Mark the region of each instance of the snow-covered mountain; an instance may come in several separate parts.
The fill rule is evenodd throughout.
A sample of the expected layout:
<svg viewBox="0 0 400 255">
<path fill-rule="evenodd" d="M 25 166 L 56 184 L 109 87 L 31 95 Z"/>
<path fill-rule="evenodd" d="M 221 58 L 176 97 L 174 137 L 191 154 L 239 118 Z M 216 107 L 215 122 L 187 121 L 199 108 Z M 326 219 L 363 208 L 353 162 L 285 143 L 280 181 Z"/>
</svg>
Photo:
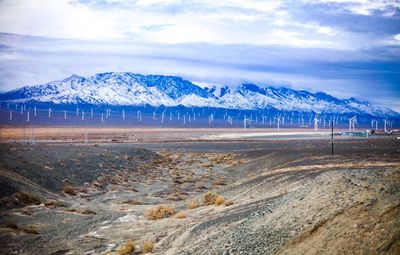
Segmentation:
<svg viewBox="0 0 400 255">
<path fill-rule="evenodd" d="M 370 103 L 352 98 L 342 100 L 323 93 L 313 93 L 285 88 L 266 87 L 253 84 L 244 84 L 234 89 L 226 86 L 218 89 L 214 86 L 200 86 L 176 76 L 150 75 L 144 75 L 125 72 L 110 72 L 97 74 L 87 78 L 75 75 L 59 81 L 53 81 L 43 85 L 28 86 L 0 94 L 0 101 L 13 102 L 21 102 L 34 101 L 61 104 L 138 105 L 148 104 L 155 106 L 173 106 L 218 107 L 232 109 L 273 109 L 285 111 L 290 111 L 343 114 L 347 113 L 364 114 L 379 116 L 396 116 L 400 114 L 389 109 L 371 105 Z"/>
</svg>

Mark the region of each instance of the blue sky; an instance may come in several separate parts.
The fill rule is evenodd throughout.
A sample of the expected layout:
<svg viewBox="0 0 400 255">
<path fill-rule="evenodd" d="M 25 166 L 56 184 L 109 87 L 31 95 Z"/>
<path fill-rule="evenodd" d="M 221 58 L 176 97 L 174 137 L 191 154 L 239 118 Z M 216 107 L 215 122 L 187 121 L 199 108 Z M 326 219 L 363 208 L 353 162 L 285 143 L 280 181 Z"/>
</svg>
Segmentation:
<svg viewBox="0 0 400 255">
<path fill-rule="evenodd" d="M 100 0 L 0 0 L 0 90 L 7 90 L 25 85 L 41 84 L 52 80 L 64 78 L 74 73 L 85 76 L 100 72 L 119 71 L 180 75 L 193 81 L 234 86 L 244 82 L 304 89 L 314 92 L 323 91 L 341 98 L 356 97 L 400 111 L 400 0 L 297 0 L 279 1 L 235 0 L 207 1 L 163 0 Z"/>
</svg>

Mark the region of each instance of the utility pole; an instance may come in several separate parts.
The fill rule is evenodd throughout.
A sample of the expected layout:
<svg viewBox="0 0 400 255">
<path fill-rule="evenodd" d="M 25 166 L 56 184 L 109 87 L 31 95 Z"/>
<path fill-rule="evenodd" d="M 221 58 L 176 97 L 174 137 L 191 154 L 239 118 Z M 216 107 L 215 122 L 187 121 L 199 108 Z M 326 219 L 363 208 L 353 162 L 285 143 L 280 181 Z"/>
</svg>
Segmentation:
<svg viewBox="0 0 400 255">
<path fill-rule="evenodd" d="M 334 140 L 333 135 L 333 128 L 334 122 L 332 119 L 331 124 L 331 154 L 333 157 L 334 153 L 334 151 L 333 138 Z"/>
</svg>

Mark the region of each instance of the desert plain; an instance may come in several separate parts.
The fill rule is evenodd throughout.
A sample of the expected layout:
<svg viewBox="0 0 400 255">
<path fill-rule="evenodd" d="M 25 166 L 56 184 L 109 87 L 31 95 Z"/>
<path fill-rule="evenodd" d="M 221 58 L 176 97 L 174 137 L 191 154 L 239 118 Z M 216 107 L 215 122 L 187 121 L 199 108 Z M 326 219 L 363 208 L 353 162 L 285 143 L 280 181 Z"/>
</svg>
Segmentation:
<svg viewBox="0 0 400 255">
<path fill-rule="evenodd" d="M 0 229 L 0 253 L 5 254 L 276 254 L 400 254 L 400 140 L 395 136 L 376 136 L 364 137 L 334 135 L 334 155 L 331 155 L 331 143 L 329 129 L 318 132 L 303 132 L 299 130 L 283 130 L 275 133 L 271 130 L 155 129 L 81 128 L 24 128 L 2 127 L 0 150 L 0 194 L 1 198 Z"/>
</svg>

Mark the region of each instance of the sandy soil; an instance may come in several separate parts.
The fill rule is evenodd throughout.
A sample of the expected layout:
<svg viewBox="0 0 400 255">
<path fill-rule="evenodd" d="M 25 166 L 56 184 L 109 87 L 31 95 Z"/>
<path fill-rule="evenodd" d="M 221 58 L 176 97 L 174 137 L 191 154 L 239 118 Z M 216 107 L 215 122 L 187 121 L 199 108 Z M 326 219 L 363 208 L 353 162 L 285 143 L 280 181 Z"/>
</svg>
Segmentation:
<svg viewBox="0 0 400 255">
<path fill-rule="evenodd" d="M 142 253 L 142 241 L 150 241 L 155 245 L 153 253 L 158 254 L 384 254 L 398 254 L 400 250 L 400 142 L 389 137 L 385 139 L 339 140 L 335 145 L 335 155 L 331 157 L 329 141 L 316 139 L 224 142 L 219 141 L 154 143 L 90 144 L 41 143 L 32 145 L 9 143 L 0 145 L 1 220 L 0 231 L 0 251 L 6 254 L 122 254 L 120 249 L 128 240 L 136 240 L 136 254 Z M 184 211 L 185 217 L 171 215 L 157 221 L 146 218 L 148 210 L 162 204 L 171 207 L 177 212 Z M 225 201 L 220 205 L 204 205 L 204 196 L 209 190 L 224 197 Z M 17 195 L 25 192 L 39 199 L 35 204 Z M 189 210 L 187 203 L 197 201 L 198 207 Z"/>
</svg>

